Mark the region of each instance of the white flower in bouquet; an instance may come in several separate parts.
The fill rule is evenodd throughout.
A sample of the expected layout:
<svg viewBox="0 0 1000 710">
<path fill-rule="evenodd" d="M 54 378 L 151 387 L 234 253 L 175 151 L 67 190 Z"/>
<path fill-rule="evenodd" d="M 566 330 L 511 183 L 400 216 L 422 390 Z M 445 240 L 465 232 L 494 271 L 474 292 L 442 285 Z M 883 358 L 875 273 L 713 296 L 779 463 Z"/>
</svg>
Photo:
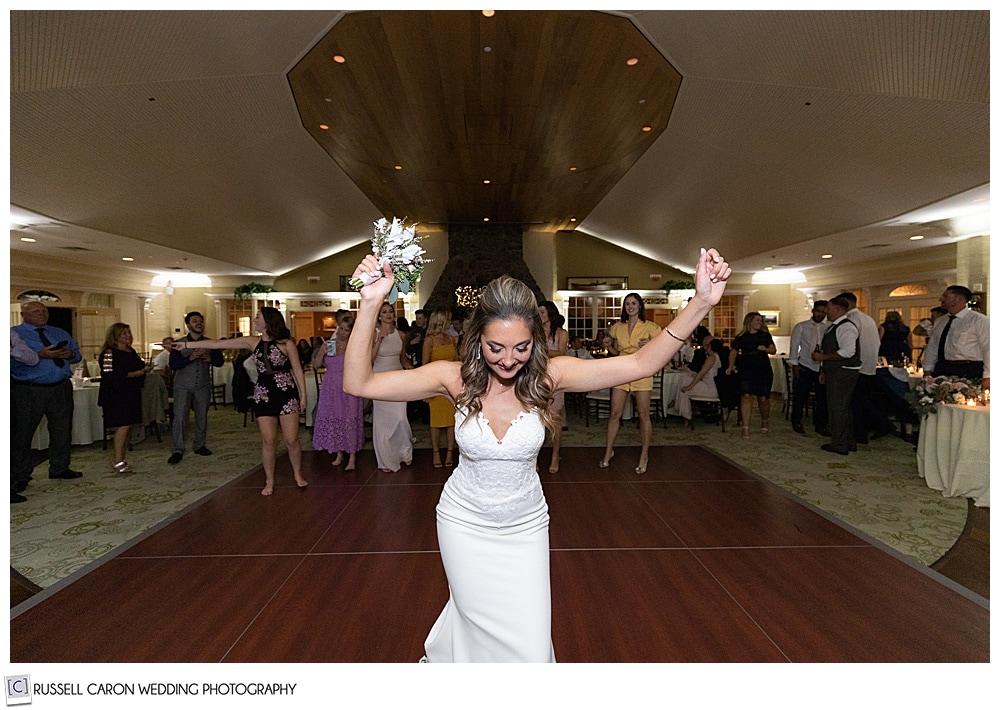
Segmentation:
<svg viewBox="0 0 1000 710">
<path fill-rule="evenodd" d="M 425 264 L 429 261 L 421 256 L 426 252 L 418 245 L 422 238 L 415 234 L 416 223 L 408 224 L 394 217 L 391 222 L 383 218 L 374 223 L 374 235 L 371 241 L 373 252 L 381 267 L 388 262 L 394 273 L 394 285 L 389 295 L 389 301 L 394 302 L 400 293 L 408 293 L 422 273 Z M 350 281 L 353 287 L 359 289 L 384 275 L 380 271 L 372 274 L 362 274 Z"/>
</svg>

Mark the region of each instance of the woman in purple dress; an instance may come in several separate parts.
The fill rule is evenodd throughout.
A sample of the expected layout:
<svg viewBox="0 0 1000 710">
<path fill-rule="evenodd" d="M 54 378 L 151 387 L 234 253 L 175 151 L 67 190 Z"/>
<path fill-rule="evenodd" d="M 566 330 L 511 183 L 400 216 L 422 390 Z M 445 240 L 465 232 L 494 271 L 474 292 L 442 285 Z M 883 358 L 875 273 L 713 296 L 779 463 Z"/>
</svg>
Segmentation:
<svg viewBox="0 0 1000 710">
<path fill-rule="evenodd" d="M 343 384 L 344 354 L 355 319 L 347 312 L 339 317 L 333 340 L 334 346 L 324 359 L 326 369 L 318 399 L 318 405 L 314 420 L 313 447 L 317 450 L 325 450 L 336 455 L 332 465 L 339 466 L 343 463 L 343 452 L 348 454 L 346 472 L 356 469 L 356 453 L 362 448 L 364 441 L 363 399 L 344 393 Z"/>
</svg>

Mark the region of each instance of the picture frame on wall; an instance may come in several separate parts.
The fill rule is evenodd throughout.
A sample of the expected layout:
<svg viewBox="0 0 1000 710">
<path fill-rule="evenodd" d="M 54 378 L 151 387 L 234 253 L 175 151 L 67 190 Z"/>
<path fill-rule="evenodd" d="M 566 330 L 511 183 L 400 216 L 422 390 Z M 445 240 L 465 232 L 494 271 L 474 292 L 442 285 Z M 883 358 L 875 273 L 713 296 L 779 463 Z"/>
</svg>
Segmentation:
<svg viewBox="0 0 1000 710">
<path fill-rule="evenodd" d="M 594 276 L 590 277 L 567 277 L 566 282 L 566 290 L 595 291 L 625 290 L 628 289 L 628 278 L 623 276 Z"/>
<path fill-rule="evenodd" d="M 780 327 L 780 310 L 760 310 L 759 312 L 763 319 L 764 325 L 770 328 L 776 328 Z"/>
</svg>

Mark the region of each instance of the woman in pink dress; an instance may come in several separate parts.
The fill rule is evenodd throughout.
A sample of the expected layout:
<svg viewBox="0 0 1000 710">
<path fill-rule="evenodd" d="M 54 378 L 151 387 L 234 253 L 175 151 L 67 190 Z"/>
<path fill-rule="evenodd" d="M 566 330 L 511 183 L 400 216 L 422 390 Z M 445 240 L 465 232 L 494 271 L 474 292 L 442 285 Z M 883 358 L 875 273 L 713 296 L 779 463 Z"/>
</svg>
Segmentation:
<svg viewBox="0 0 1000 710">
<path fill-rule="evenodd" d="M 342 313 L 339 318 L 333 340 L 333 348 L 328 348 L 324 361 L 326 369 L 318 399 L 317 411 L 314 419 L 313 442 L 314 449 L 335 453 L 333 466 L 341 466 L 344 460 L 343 453 L 347 453 L 346 471 L 356 470 L 356 453 L 362 448 L 364 440 L 363 399 L 344 393 L 343 384 L 344 355 L 355 318 L 348 313 Z"/>
</svg>

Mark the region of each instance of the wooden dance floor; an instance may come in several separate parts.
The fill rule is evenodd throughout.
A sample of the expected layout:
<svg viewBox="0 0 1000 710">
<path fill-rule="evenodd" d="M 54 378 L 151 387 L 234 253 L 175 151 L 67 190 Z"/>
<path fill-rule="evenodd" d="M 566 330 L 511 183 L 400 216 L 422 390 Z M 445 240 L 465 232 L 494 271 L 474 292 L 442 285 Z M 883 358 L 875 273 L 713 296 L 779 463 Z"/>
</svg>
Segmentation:
<svg viewBox="0 0 1000 710">
<path fill-rule="evenodd" d="M 907 562 L 834 522 L 768 483 L 697 446 L 654 447 L 646 476 L 634 475 L 638 449 L 619 448 L 610 468 L 598 469 L 599 448 L 564 449 L 560 474 L 541 474 L 551 513 L 553 640 L 559 662 L 985 662 L 989 660 L 989 610 L 943 577 Z M 12 610 L 10 662 L 416 662 L 422 654 L 422 642 L 449 595 L 436 546 L 434 507 L 450 469 L 433 469 L 429 450 L 417 450 L 413 467 L 388 475 L 376 472 L 373 453 L 361 452 L 358 473 L 332 468 L 328 453 L 304 452 L 304 472 L 312 486 L 296 490 L 286 458 L 279 461 L 276 492 L 270 499 L 259 495 L 264 473 L 254 471 L 70 583 L 61 583 Z M 542 472 L 547 470 L 549 450 L 542 450 Z"/>
</svg>

